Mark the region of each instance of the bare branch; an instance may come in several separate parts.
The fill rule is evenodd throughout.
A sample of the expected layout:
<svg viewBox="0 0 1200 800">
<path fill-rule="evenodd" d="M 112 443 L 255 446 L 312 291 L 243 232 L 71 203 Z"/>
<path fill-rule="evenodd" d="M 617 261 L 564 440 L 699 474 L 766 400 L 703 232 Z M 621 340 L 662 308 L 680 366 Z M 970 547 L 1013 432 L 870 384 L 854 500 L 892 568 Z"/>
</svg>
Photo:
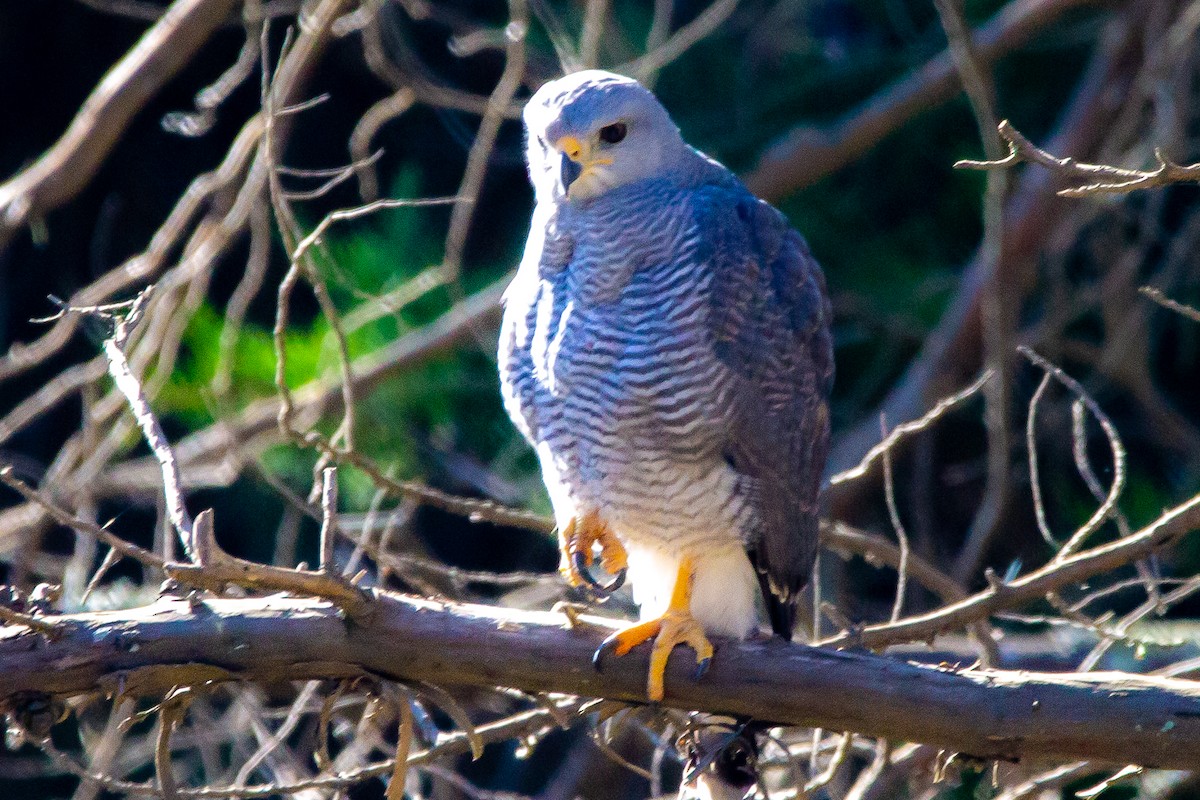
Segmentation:
<svg viewBox="0 0 1200 800">
<path fill-rule="evenodd" d="M 860 478 L 866 475 L 874 462 L 880 459 L 905 437 L 924 430 L 940 418 L 978 393 L 992 377 L 991 371 L 985 371 L 976 380 L 966 387 L 940 400 L 927 412 L 917 419 L 898 425 L 883 437 L 881 441 L 870 449 L 856 467 L 835 474 L 829 480 L 830 485 L 835 485 Z"/>
<path fill-rule="evenodd" d="M 1011 493 L 1010 466 L 1011 437 L 1010 400 L 1012 377 L 1011 345 L 1017 323 L 1017 315 L 1007 278 L 1002 272 L 1005 244 L 1004 215 L 1009 176 L 1004 173 L 989 173 L 983 200 L 983 236 L 977 258 L 986 277 L 981 299 L 983 360 L 995 377 L 984 389 L 985 407 L 984 419 L 988 442 L 986 479 L 983 498 L 968 531 L 955 572 L 960 579 L 976 572 L 978 562 L 997 532 Z M 992 158 L 1002 153 L 1002 144 L 996 133 L 995 85 L 990 70 L 982 63 L 962 11 L 962 0 L 934 0 L 956 70 L 969 100 L 985 153 Z"/>
<path fill-rule="evenodd" d="M 757 165 L 744 179 L 753 192 L 770 201 L 777 200 L 846 165 L 920 112 L 937 106 L 953 98 L 957 88 L 957 78 L 950 52 L 944 52 L 907 77 L 891 85 L 827 128 L 798 127 L 783 137 L 764 154 Z M 1094 0 L 1013 0 L 975 33 L 972 40 L 981 60 L 990 62 L 1018 47 L 1070 9 L 1083 5 L 1091 5 Z"/>
<path fill-rule="evenodd" d="M 147 398 L 138 379 L 133 373 L 124 352 L 124 346 L 140 318 L 142 309 L 151 296 L 148 290 L 140 295 L 126 318 L 117 321 L 114 335 L 104 341 L 104 351 L 109 363 L 109 370 L 116 386 L 126 398 L 147 442 L 160 465 L 168 515 L 182 542 L 188 558 L 195 560 L 196 548 L 193 539 L 193 523 L 184 500 L 179 467 L 171 447 L 159 422 L 152 412 Z"/>
<path fill-rule="evenodd" d="M 18 230 L 31 220 L 38 219 L 66 202 L 86 186 L 134 117 L 159 90 L 189 61 L 195 53 L 224 22 L 236 5 L 235 0 L 177 0 L 125 57 L 113 67 L 85 102 L 63 136 L 33 165 L 0 186 L 0 249 L 4 248 Z"/>
<path fill-rule="evenodd" d="M 1113 478 L 1107 496 L 1086 523 L 1077 530 L 1055 556 L 1055 561 L 1063 561 L 1074 551 L 1113 514 L 1125 481 L 1125 451 L 1115 427 L 1093 398 L 1086 392 L 1080 384 L 1057 367 L 1027 348 L 1022 347 L 1018 350 L 1034 364 L 1048 373 L 1074 393 L 1086 405 L 1103 429 L 1108 439 L 1113 459 Z"/>
<path fill-rule="evenodd" d="M 321 471 L 322 485 L 320 497 L 322 514 L 319 542 L 320 559 L 318 567 L 321 572 L 330 573 L 335 572 L 334 558 L 336 538 L 338 494 L 337 473 L 335 468 L 326 468 Z"/>
<path fill-rule="evenodd" d="M 1029 476 L 1037 527 L 1047 544 L 1057 549 L 1060 545 L 1053 536 L 1046 518 L 1044 501 L 1042 497 L 1040 471 L 1038 465 L 1036 427 L 1037 414 L 1040 403 L 1051 381 L 1051 373 L 1047 371 L 1043 376 L 1029 403 L 1026 427 L 1026 444 Z"/>
<path fill-rule="evenodd" d="M 600 65 L 599 55 L 600 45 L 610 10 L 611 0 L 588 0 L 585 9 L 585 15 L 580 36 L 579 55 L 581 69 L 595 69 Z"/>
<path fill-rule="evenodd" d="M 901 519 L 895 498 L 891 451 L 885 450 L 882 458 L 883 466 L 885 497 L 889 518 L 899 546 L 899 558 L 897 566 L 897 584 L 890 619 L 893 623 L 900 618 L 903 608 L 907 587 L 910 553 L 909 539 Z M 886 440 L 888 434 L 886 421 L 881 417 L 881 433 Z"/>
<path fill-rule="evenodd" d="M 1200 311 L 1190 306 L 1182 304 L 1167 297 L 1158 289 L 1148 286 L 1140 287 L 1140 292 L 1151 300 L 1168 309 L 1176 312 L 1195 322 L 1200 322 Z"/>
<path fill-rule="evenodd" d="M 197 519 L 195 528 L 197 544 L 203 557 L 194 564 L 164 564 L 164 570 L 169 577 L 186 586 L 205 589 L 220 594 L 230 585 L 266 591 L 279 591 L 324 598 L 335 604 L 353 619 L 361 620 L 373 611 L 370 597 L 337 574 L 331 572 L 284 568 L 254 563 L 230 556 L 221 550 L 213 537 L 212 510 L 205 510 Z"/>
<path fill-rule="evenodd" d="M 505 67 L 487 101 L 482 118 L 469 152 L 457 195 L 464 200 L 454 205 L 445 240 L 443 261 L 453 286 L 460 288 L 459 277 L 468 234 L 474 215 L 476 202 L 482 189 L 488 165 L 501 125 L 504 121 L 504 111 L 512 102 L 521 85 L 526 65 L 526 41 L 529 25 L 527 0 L 508 0 L 509 21 L 504 30 L 505 40 Z"/>
<path fill-rule="evenodd" d="M 1134 170 L 1099 164 L 1081 163 L 1070 157 L 1059 158 L 1037 147 L 1012 126 L 1007 119 L 998 125 L 999 132 L 1008 144 L 1009 152 L 1003 159 L 983 161 L 962 160 L 956 163 L 955 167 L 993 171 L 1007 168 L 1021 162 L 1034 163 L 1050 169 L 1058 178 L 1078 184 L 1058 190 L 1057 194 L 1066 197 L 1083 197 L 1100 194 L 1121 194 L 1133 191 L 1165 187 L 1173 184 L 1200 182 L 1200 164 L 1180 165 L 1170 160 L 1156 147 L 1154 154 L 1158 166 L 1149 170 Z"/>
<path fill-rule="evenodd" d="M 896 623 L 869 625 L 854 635 L 867 647 L 880 647 L 895 642 L 933 639 L 938 633 L 984 618 L 997 611 L 1039 598 L 1062 588 L 1143 558 L 1169 542 L 1200 527 L 1200 494 L 1165 513 L 1154 522 L 1131 536 L 1053 562 L 1016 580 L 995 585 L 967 599 L 922 615 L 905 618 Z M 852 635 L 843 633 L 822 643 L 835 644 L 849 640 Z"/>
</svg>

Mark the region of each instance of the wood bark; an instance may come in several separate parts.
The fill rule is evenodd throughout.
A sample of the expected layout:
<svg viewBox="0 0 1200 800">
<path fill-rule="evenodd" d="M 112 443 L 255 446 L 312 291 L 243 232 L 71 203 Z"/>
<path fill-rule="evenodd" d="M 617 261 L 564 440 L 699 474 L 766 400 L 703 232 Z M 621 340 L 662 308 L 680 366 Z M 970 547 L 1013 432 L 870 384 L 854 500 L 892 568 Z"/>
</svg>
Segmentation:
<svg viewBox="0 0 1200 800">
<path fill-rule="evenodd" d="M 67 696 L 97 691 L 154 694 L 178 685 L 230 680 L 265 681 L 373 674 L 400 681 L 427 681 L 441 686 L 512 687 L 533 692 L 558 692 L 639 702 L 644 699 L 647 657 L 643 647 L 623 658 L 605 658 L 602 673 L 592 668 L 591 655 L 612 624 L 602 620 L 571 628 L 563 614 L 452 604 L 376 592 L 369 613 L 352 622 L 326 601 L 285 597 L 193 601 L 167 597 L 145 608 L 43 618 L 63 632 L 50 638 L 17 625 L 0 628 L 0 699 L 31 692 Z M 980 758 L 1010 760 L 1081 759 L 1179 769 L 1200 769 L 1200 681 L 1118 673 L 1057 674 L 920 665 L 892 657 L 769 641 L 719 641 L 710 672 L 698 681 L 690 677 L 695 664 L 689 652 L 675 652 L 668 671 L 665 705 L 918 742 Z"/>
</svg>

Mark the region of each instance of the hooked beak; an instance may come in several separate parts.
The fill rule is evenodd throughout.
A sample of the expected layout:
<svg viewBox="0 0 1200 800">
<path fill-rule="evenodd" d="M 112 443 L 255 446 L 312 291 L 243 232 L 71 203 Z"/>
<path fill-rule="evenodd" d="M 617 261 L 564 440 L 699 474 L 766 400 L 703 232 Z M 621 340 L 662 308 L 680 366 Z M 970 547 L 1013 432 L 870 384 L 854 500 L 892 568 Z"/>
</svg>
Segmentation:
<svg viewBox="0 0 1200 800">
<path fill-rule="evenodd" d="M 564 190 L 569 191 L 571 184 L 583 173 L 583 167 L 577 162 L 571 159 L 571 157 L 564 153 L 561 158 L 560 171 L 560 178 Z"/>
<path fill-rule="evenodd" d="M 589 172 L 596 166 L 609 164 L 613 161 L 608 158 L 596 158 L 589 147 L 573 136 L 566 135 L 555 142 L 554 146 L 562 155 L 560 167 L 560 178 L 564 191 L 568 192 L 574 183 Z"/>
</svg>

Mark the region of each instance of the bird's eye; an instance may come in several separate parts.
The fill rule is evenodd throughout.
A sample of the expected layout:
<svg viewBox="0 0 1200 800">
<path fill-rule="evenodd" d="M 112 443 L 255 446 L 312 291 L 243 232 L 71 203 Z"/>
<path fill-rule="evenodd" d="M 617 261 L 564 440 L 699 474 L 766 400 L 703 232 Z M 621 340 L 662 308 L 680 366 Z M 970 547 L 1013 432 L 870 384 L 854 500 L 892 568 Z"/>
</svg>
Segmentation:
<svg viewBox="0 0 1200 800">
<path fill-rule="evenodd" d="M 627 131 L 627 126 L 623 123 L 618 122 L 602 127 L 599 131 L 599 139 L 606 144 L 615 144 L 620 142 L 626 137 Z"/>
<path fill-rule="evenodd" d="M 724 755 L 724 760 L 731 767 L 735 769 L 742 769 L 746 767 L 750 760 L 750 753 L 741 743 L 736 742 L 728 747 Z"/>
</svg>

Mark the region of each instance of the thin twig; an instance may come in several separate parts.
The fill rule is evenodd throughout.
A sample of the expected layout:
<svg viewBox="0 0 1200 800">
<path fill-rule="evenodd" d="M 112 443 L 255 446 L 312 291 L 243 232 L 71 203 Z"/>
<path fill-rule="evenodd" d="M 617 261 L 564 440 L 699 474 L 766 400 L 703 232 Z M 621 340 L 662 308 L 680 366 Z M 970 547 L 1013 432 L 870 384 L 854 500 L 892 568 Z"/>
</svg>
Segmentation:
<svg viewBox="0 0 1200 800">
<path fill-rule="evenodd" d="M 872 464 L 903 439 L 910 435 L 924 430 L 937 420 L 979 392 L 992 377 L 992 371 L 984 371 L 975 381 L 963 389 L 942 399 L 931 409 L 919 418 L 896 426 L 883 440 L 869 450 L 856 467 L 835 474 L 829 480 L 831 486 L 861 478 L 867 474 Z"/>
<path fill-rule="evenodd" d="M 1010 275 L 1003 272 L 1005 239 L 1004 209 L 1008 186 L 1007 173 L 990 172 L 986 184 L 983 206 L 983 237 L 977 256 L 987 280 L 981 298 L 981 318 L 983 333 L 983 361 L 995 376 L 984 388 L 984 417 L 987 440 L 987 469 L 983 498 L 967 533 L 954 573 L 961 581 L 974 572 L 997 532 L 1011 493 L 1010 468 L 1011 433 L 1010 429 L 1011 345 L 1017 318 L 1009 287 Z M 984 150 L 989 158 L 999 157 L 1004 147 L 996 133 L 995 88 L 992 76 L 979 56 L 962 11 L 962 0 L 934 0 L 956 70 L 969 100 Z"/>
<path fill-rule="evenodd" d="M 891 456 L 891 450 L 885 450 L 882 457 L 884 479 L 885 499 L 890 520 L 898 541 L 900 554 L 897 570 L 897 585 L 890 620 L 894 622 L 899 619 L 903 609 L 904 599 L 907 589 L 909 552 L 909 542 L 907 533 L 901 520 L 896 502 Z M 889 437 L 885 418 L 880 417 L 881 437 L 885 440 Z"/>
<path fill-rule="evenodd" d="M 139 380 L 132 372 L 123 349 L 133 329 L 139 320 L 150 295 L 149 291 L 141 293 L 128 315 L 117 322 L 113 336 L 105 340 L 103 348 L 109 363 L 109 370 L 115 385 L 126 398 L 146 441 L 160 465 L 168 515 L 183 545 L 187 557 L 192 561 L 195 557 L 195 545 L 193 541 L 193 521 L 184 501 L 179 468 L 170 444 L 157 418 L 153 413 Z"/>
<path fill-rule="evenodd" d="M 487 171 L 487 167 L 507 108 L 520 88 L 526 65 L 526 38 L 529 26 L 528 8 L 526 0 L 508 0 L 509 21 L 505 29 L 505 65 L 501 75 L 488 99 L 480 124 L 470 148 L 457 196 L 462 199 L 453 206 L 445 240 L 443 260 L 451 285 L 460 289 L 460 273 L 467 239 L 474 216 L 475 208 Z"/>
<path fill-rule="evenodd" d="M 1054 560 L 1060 562 L 1068 557 L 1096 530 L 1113 514 L 1125 482 L 1125 451 L 1115 427 L 1097 403 L 1080 384 L 1056 366 L 1023 345 L 1017 350 L 1033 363 L 1057 380 L 1076 395 L 1089 409 L 1107 436 L 1113 460 L 1113 476 L 1109 491 L 1104 500 L 1085 524 L 1078 529 L 1057 553 Z"/>
<path fill-rule="evenodd" d="M 1029 403 L 1026 426 L 1026 443 L 1030 484 L 1033 500 L 1036 521 L 1038 529 L 1046 543 L 1056 550 L 1060 547 L 1049 528 L 1045 512 L 1045 507 L 1042 496 L 1040 474 L 1038 465 L 1036 427 L 1037 412 L 1041 401 L 1051 381 L 1051 373 L 1045 372 Z"/>
<path fill-rule="evenodd" d="M 1162 306 L 1168 309 L 1176 312 L 1195 322 L 1200 323 L 1200 311 L 1192 307 L 1173 300 L 1165 296 L 1162 291 L 1154 287 L 1148 286 L 1144 286 L 1139 289 L 1140 293 Z"/>
<path fill-rule="evenodd" d="M 34 489 L 15 476 L 11 465 L 2 465 L 0 469 L 0 481 L 20 494 L 27 501 L 40 507 L 52 518 L 61 525 L 87 534 L 102 542 L 123 555 L 155 568 L 161 568 L 164 560 L 152 552 L 124 540 L 103 527 L 74 515 L 62 508 L 42 493 Z"/>
<path fill-rule="evenodd" d="M 1170 160 L 1158 149 L 1153 150 L 1157 166 L 1148 170 L 1127 169 L 1100 164 L 1083 163 L 1069 157 L 1059 158 L 1037 147 L 1012 126 L 1008 119 L 999 123 L 998 130 L 1009 146 L 1009 155 L 999 159 L 983 161 L 962 160 L 956 163 L 955 167 L 990 171 L 1007 168 L 1022 162 L 1034 163 L 1049 169 L 1062 178 L 1074 181 L 1077 185 L 1062 189 L 1057 192 L 1060 196 L 1075 197 L 1103 194 L 1119 194 L 1189 182 L 1200 182 L 1200 164 L 1180 165 Z"/>
</svg>

